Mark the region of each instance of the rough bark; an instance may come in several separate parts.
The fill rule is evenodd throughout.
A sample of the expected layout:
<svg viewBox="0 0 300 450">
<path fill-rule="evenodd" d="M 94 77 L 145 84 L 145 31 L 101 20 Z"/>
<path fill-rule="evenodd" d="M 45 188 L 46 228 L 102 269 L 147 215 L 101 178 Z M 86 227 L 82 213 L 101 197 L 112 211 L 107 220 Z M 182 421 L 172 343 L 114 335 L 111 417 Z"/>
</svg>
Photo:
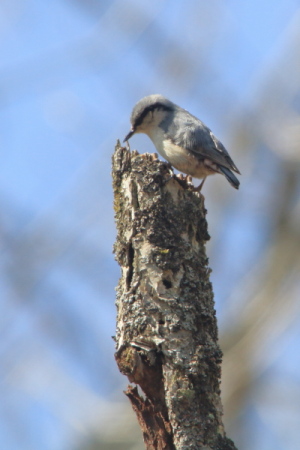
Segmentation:
<svg viewBox="0 0 300 450">
<path fill-rule="evenodd" d="M 232 450 L 236 448 L 231 440 L 226 437 L 222 421 L 222 406 L 220 398 L 220 367 L 222 354 L 217 342 L 218 337 L 212 287 L 209 278 L 210 271 L 204 243 L 209 239 L 203 195 L 191 191 L 187 180 L 172 178 L 169 164 L 158 160 L 154 155 L 131 152 L 117 144 L 113 159 L 114 206 L 118 234 L 114 249 L 116 258 L 122 269 L 122 273 L 117 289 L 117 351 L 115 355 L 120 371 L 141 388 L 143 395 L 139 395 L 137 388 L 129 387 L 126 393 L 137 415 L 147 449 L 206 450 Z"/>
</svg>

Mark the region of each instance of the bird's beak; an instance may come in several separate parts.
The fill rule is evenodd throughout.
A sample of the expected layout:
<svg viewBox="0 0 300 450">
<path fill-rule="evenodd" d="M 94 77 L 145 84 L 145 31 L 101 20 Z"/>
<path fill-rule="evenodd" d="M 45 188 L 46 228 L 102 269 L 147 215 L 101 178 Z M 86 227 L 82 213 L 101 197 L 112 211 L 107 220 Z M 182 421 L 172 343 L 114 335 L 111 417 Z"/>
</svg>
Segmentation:
<svg viewBox="0 0 300 450">
<path fill-rule="evenodd" d="M 126 136 L 123 142 L 127 142 L 133 135 L 135 133 L 135 129 L 134 131 L 133 126 L 130 131 Z"/>
</svg>

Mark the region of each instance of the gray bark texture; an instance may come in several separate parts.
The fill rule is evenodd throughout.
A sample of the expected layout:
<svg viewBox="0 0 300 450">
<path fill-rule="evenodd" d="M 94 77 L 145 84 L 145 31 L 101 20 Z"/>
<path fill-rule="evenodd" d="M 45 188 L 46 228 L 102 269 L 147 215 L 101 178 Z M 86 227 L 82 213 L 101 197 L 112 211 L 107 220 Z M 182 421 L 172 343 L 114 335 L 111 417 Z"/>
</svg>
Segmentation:
<svg viewBox="0 0 300 450">
<path fill-rule="evenodd" d="M 217 342 L 218 334 L 212 288 L 209 278 L 210 271 L 204 243 L 209 239 L 203 195 L 191 191 L 189 182 L 184 178 L 174 178 L 168 163 L 159 161 L 156 155 L 145 154 L 141 155 L 124 148 L 118 143 L 113 156 L 113 177 L 115 214 L 118 233 L 114 251 L 122 273 L 117 289 L 117 333 L 116 338 L 117 350 L 115 356 L 120 371 L 127 376 L 130 382 L 140 387 L 143 394 L 139 394 L 137 387 L 129 386 L 126 392 L 137 415 L 147 449 L 180 450 L 232 450 L 236 448 L 231 440 L 226 437 L 222 420 L 222 406 L 220 396 L 220 369 L 222 354 Z"/>
</svg>

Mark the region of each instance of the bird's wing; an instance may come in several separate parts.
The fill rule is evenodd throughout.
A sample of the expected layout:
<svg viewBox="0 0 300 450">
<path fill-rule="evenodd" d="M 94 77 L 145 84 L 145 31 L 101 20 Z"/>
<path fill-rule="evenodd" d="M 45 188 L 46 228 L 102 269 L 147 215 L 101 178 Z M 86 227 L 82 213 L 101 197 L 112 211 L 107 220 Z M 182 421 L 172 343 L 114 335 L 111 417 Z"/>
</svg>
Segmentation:
<svg viewBox="0 0 300 450">
<path fill-rule="evenodd" d="M 222 155 L 222 158 L 224 158 L 228 164 L 230 166 L 224 166 L 231 169 L 237 173 L 240 174 L 240 172 L 234 163 L 232 159 L 228 153 L 226 149 L 221 142 L 217 139 L 215 135 L 210 131 L 210 136 L 212 140 L 214 145 L 214 149 L 217 149 L 218 153 L 218 155 Z M 216 162 L 218 162 L 219 161 L 212 159 Z M 220 164 L 222 165 L 221 161 Z"/>
<path fill-rule="evenodd" d="M 239 174 L 239 171 L 223 145 L 205 124 L 195 117 L 186 112 L 185 118 L 184 122 L 181 115 L 181 124 L 175 124 L 173 131 L 175 136 L 174 143 L 185 148 L 196 156 L 209 159 L 215 163 L 234 171 Z"/>
</svg>

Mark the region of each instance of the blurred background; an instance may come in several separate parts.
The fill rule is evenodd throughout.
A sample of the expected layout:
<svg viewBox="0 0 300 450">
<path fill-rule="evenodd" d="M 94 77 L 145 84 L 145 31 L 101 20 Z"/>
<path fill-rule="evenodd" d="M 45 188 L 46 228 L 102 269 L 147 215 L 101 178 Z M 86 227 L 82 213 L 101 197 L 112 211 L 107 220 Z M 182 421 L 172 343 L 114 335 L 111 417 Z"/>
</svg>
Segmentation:
<svg viewBox="0 0 300 450">
<path fill-rule="evenodd" d="M 54 0 L 47 2 L 28 0 L 2 0 L 0 4 L 0 152 L 0 231 L 1 235 L 0 318 L 0 447 L 7 450 L 140 450 L 145 447 L 135 417 L 123 392 L 127 385 L 127 379 L 120 375 L 114 361 L 115 291 L 120 271 L 111 252 L 116 233 L 112 209 L 111 157 L 117 139 L 123 139 L 128 130 L 131 109 L 142 96 L 161 93 L 203 120 L 226 146 L 242 174 L 240 190 L 236 192 L 222 176 L 210 177 L 203 185 L 211 240 L 207 247 L 212 273 L 221 345 L 224 352 L 222 391 L 226 431 L 240 450 L 293 450 L 300 447 L 300 300 L 300 6 L 297 0 L 208 1 L 204 0 Z M 152 142 L 143 134 L 131 139 L 131 148 L 142 152 L 154 152 Z"/>
</svg>

